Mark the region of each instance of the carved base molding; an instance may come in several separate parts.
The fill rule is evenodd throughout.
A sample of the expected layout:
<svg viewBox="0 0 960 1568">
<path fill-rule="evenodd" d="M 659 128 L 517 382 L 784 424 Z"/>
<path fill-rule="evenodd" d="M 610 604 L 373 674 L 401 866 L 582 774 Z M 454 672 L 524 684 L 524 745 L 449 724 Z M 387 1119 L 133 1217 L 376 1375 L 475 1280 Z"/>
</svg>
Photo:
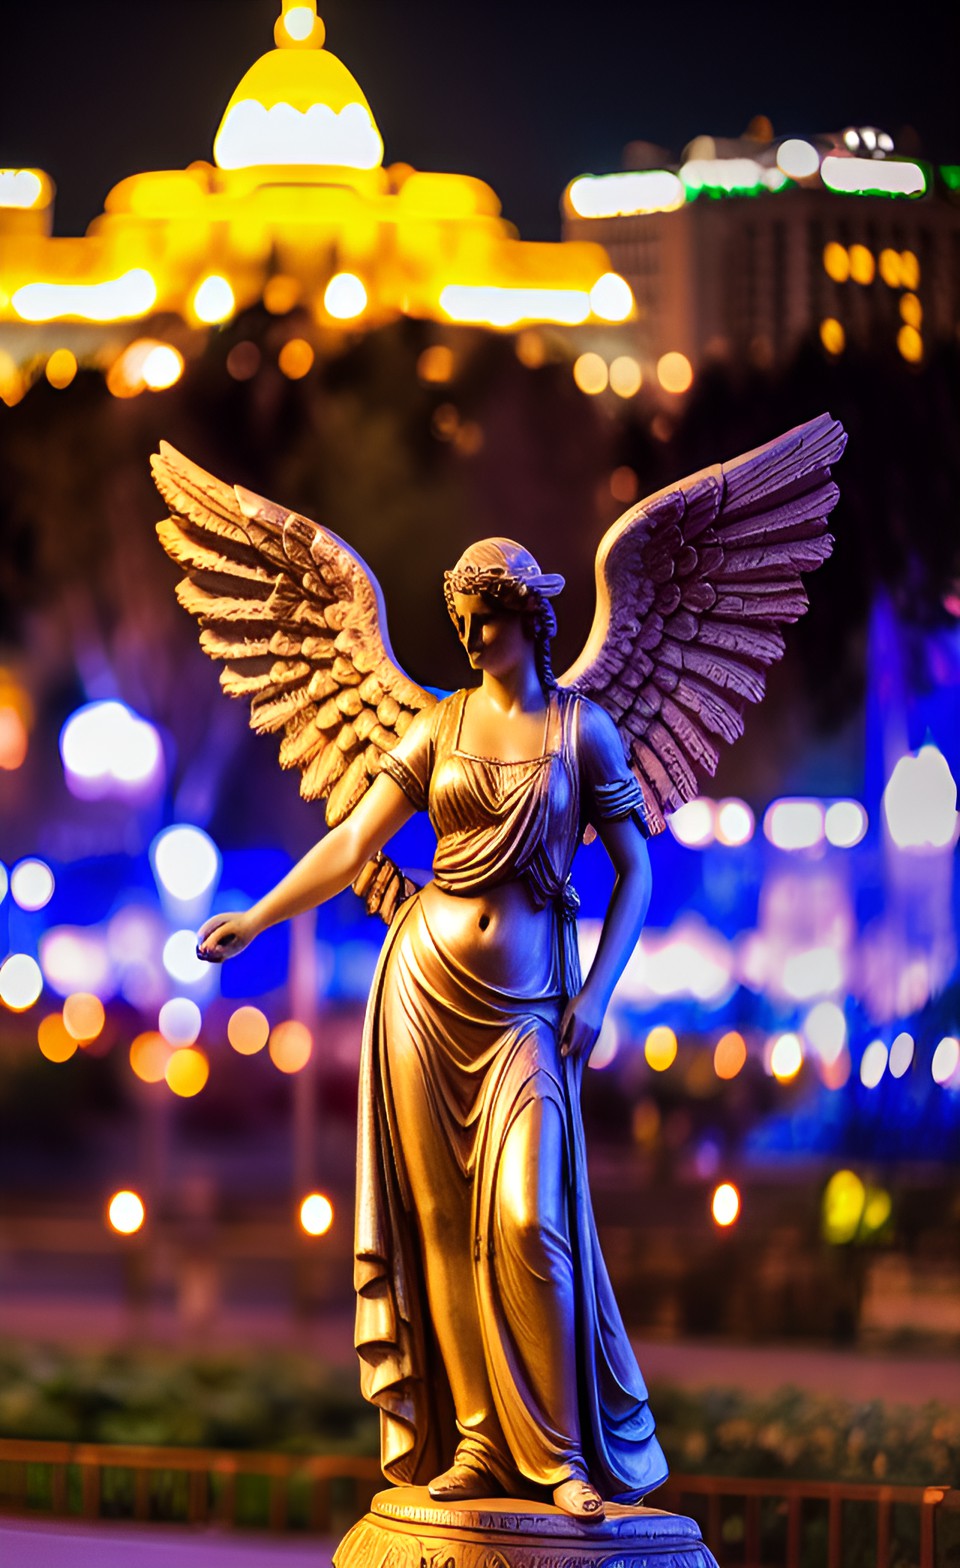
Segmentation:
<svg viewBox="0 0 960 1568">
<path fill-rule="evenodd" d="M 607 1504 L 604 1520 L 583 1524 L 549 1505 L 506 1498 L 479 1499 L 459 1504 L 435 1504 L 424 1487 L 395 1487 L 375 1495 L 370 1510 L 346 1535 L 334 1555 L 335 1568 L 718 1568 L 714 1558 L 703 1542 L 694 1520 L 652 1508 Z"/>
</svg>

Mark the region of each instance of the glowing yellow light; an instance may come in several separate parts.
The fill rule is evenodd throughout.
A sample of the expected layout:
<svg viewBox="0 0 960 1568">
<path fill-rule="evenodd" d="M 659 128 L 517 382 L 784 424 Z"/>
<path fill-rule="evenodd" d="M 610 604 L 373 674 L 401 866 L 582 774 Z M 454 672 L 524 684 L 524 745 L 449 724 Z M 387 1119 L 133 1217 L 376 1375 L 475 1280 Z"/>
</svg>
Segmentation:
<svg viewBox="0 0 960 1568">
<path fill-rule="evenodd" d="M 770 1072 L 780 1082 L 789 1082 L 799 1073 L 803 1060 L 802 1046 L 798 1036 L 792 1032 L 780 1035 L 773 1043 L 769 1058 Z"/>
<path fill-rule="evenodd" d="M 276 1067 L 284 1073 L 292 1074 L 302 1070 L 312 1055 L 312 1039 L 309 1029 L 302 1023 L 294 1020 L 290 1020 L 277 1025 L 270 1034 L 269 1043 L 269 1054 Z"/>
<path fill-rule="evenodd" d="M 156 302 L 157 290 L 152 276 L 145 269 L 135 268 L 115 279 L 93 284 L 51 283 L 38 282 L 24 285 L 15 291 L 11 302 L 15 311 L 23 320 L 37 322 L 72 318 L 100 322 L 135 318 L 146 314 Z"/>
<path fill-rule="evenodd" d="M 865 1229 L 869 1231 L 876 1231 L 882 1229 L 889 1219 L 892 1212 L 892 1202 L 889 1192 L 881 1188 L 868 1189 L 867 1199 L 863 1211 L 863 1224 Z"/>
<path fill-rule="evenodd" d="M 651 1099 L 641 1099 L 635 1107 L 632 1118 L 632 1131 L 635 1141 L 643 1145 L 652 1146 L 656 1141 L 661 1127 L 661 1114 L 655 1101 Z"/>
<path fill-rule="evenodd" d="M 315 357 L 313 348 L 305 339 L 295 338 L 287 341 L 282 347 L 278 356 L 279 369 L 288 379 L 295 380 L 301 379 L 308 374 L 313 365 Z"/>
<path fill-rule="evenodd" d="M 644 1048 L 645 1059 L 652 1070 L 662 1072 L 668 1070 L 677 1056 L 678 1044 L 676 1035 L 670 1027 L 665 1025 L 653 1026 L 647 1036 Z"/>
<path fill-rule="evenodd" d="M 7 351 L 0 349 L 0 401 L 11 407 L 20 401 L 26 389 L 26 383 L 16 363 Z"/>
<path fill-rule="evenodd" d="M 849 250 L 850 275 L 853 281 L 860 285 L 869 285 L 873 281 L 875 274 L 875 264 L 873 256 L 870 250 L 862 244 L 852 244 Z"/>
<path fill-rule="evenodd" d="M 821 342 L 826 351 L 832 355 L 838 355 L 842 353 L 845 347 L 845 331 L 840 322 L 834 318 L 825 318 L 821 322 L 819 331 Z"/>
<path fill-rule="evenodd" d="M 304 1198 L 300 1206 L 299 1217 L 301 1226 L 306 1233 L 313 1236 L 325 1235 L 332 1225 L 334 1214 L 333 1207 L 330 1201 L 324 1194 L 312 1193 Z"/>
<path fill-rule="evenodd" d="M 567 191 L 567 202 L 574 215 L 587 218 L 604 218 L 645 213 L 673 211 L 683 206 L 686 199 L 685 187 L 677 175 L 666 170 L 643 170 L 599 176 L 583 176 L 573 181 Z"/>
<path fill-rule="evenodd" d="M 13 208 L 28 209 L 39 205 L 44 192 L 43 180 L 38 172 L 28 169 L 0 169 L 0 208 Z"/>
<path fill-rule="evenodd" d="M 288 275 L 278 274 L 268 279 L 263 292 L 263 304 L 270 313 L 278 315 L 286 314 L 296 306 L 300 299 L 301 289 L 299 280 Z"/>
<path fill-rule="evenodd" d="M 606 388 L 608 381 L 608 373 L 606 363 L 600 355 L 592 352 L 582 354 L 575 360 L 572 370 L 574 381 L 581 391 L 589 395 L 597 395 Z"/>
<path fill-rule="evenodd" d="M 671 351 L 661 356 L 657 364 L 657 375 L 661 386 L 666 392 L 676 395 L 684 394 L 693 383 L 693 370 L 689 359 L 679 351 Z"/>
<path fill-rule="evenodd" d="M 577 325 L 587 321 L 591 308 L 590 294 L 582 290 L 553 288 L 447 285 L 440 291 L 439 307 L 453 320 L 506 329 L 512 328 L 524 321 L 552 322 L 569 325 Z"/>
<path fill-rule="evenodd" d="M 619 323 L 628 319 L 635 307 L 632 292 L 626 281 L 617 273 L 609 272 L 602 275 L 592 287 L 589 294 L 590 306 L 594 315 L 607 322 Z"/>
<path fill-rule="evenodd" d="M 63 1009 L 63 1021 L 65 1029 L 80 1044 L 88 1044 L 98 1038 L 104 1026 L 105 1014 L 103 1004 L 97 996 L 91 993 L 74 993 L 66 999 Z"/>
<path fill-rule="evenodd" d="M 188 1098 L 197 1095 L 204 1088 L 209 1076 L 209 1063 L 205 1054 L 193 1046 L 172 1051 L 167 1062 L 164 1075 L 169 1088 L 180 1097 Z"/>
<path fill-rule="evenodd" d="M 231 1015 L 227 1025 L 227 1035 L 229 1043 L 239 1054 L 250 1055 L 257 1053 L 266 1045 L 270 1031 L 269 1023 L 265 1015 L 257 1008 L 251 1005 L 246 1005 L 235 1010 Z"/>
<path fill-rule="evenodd" d="M 852 1241 L 859 1230 L 864 1211 L 866 1192 L 863 1182 L 853 1171 L 844 1169 L 836 1172 L 828 1181 L 823 1195 L 822 1218 L 823 1232 L 826 1240 L 836 1245 L 843 1245 Z"/>
<path fill-rule="evenodd" d="M 211 274 L 201 281 L 193 296 L 192 307 L 197 318 L 207 324 L 223 323 L 233 315 L 235 308 L 235 297 L 233 289 L 227 279 L 217 274 Z"/>
<path fill-rule="evenodd" d="M 5 703 L 0 703 L 0 770 L 14 771 L 22 765 L 27 754 L 29 740 L 27 728 L 19 711 L 14 707 Z"/>
<path fill-rule="evenodd" d="M 149 349 L 143 359 L 140 373 L 145 386 L 150 390 L 157 391 L 164 390 L 174 385 L 181 377 L 184 367 L 183 357 L 176 348 L 168 344 L 158 343 Z"/>
<path fill-rule="evenodd" d="M 295 5 L 284 13 L 282 19 L 284 29 L 292 39 L 298 42 L 303 42 L 308 39 L 313 31 L 317 21 L 315 10 L 305 5 Z"/>
<path fill-rule="evenodd" d="M 811 177 L 818 172 L 820 161 L 817 149 L 808 141 L 797 138 L 792 138 L 782 142 L 777 151 L 777 164 L 784 175 L 791 179 L 799 180 Z"/>
<path fill-rule="evenodd" d="M 164 1080 L 167 1065 L 172 1053 L 171 1047 L 161 1034 L 155 1030 L 139 1034 L 131 1044 L 129 1053 L 130 1065 L 135 1075 L 142 1081 L 148 1083 L 158 1083 Z"/>
<path fill-rule="evenodd" d="M 14 953 L 7 957 L 0 966 L 0 1001 L 13 1012 L 27 1011 L 38 1000 L 43 988 L 43 977 L 39 966 L 31 956 L 21 953 Z"/>
<path fill-rule="evenodd" d="M 417 366 L 417 374 L 422 382 L 435 384 L 444 384 L 450 380 L 454 369 L 454 355 L 448 346 L 440 344 L 435 344 L 424 349 L 418 357 Z"/>
<path fill-rule="evenodd" d="M 878 269 L 882 280 L 889 288 L 899 288 L 902 282 L 901 265 L 901 259 L 899 253 L 892 249 L 886 248 L 880 252 L 878 260 Z"/>
<path fill-rule="evenodd" d="M 919 288 L 920 280 L 920 269 L 918 259 L 913 251 L 905 251 L 900 254 L 900 277 L 901 283 L 904 288 L 914 292 Z"/>
<path fill-rule="evenodd" d="M 145 1207 L 139 1195 L 130 1190 L 121 1190 L 113 1195 L 109 1203 L 107 1212 L 109 1224 L 115 1232 L 125 1235 L 135 1234 L 143 1225 L 145 1220 Z"/>
<path fill-rule="evenodd" d="M 61 1013 L 56 1013 L 45 1017 L 38 1026 L 38 1042 L 40 1050 L 44 1057 L 53 1063 L 62 1063 L 70 1059 L 78 1049 L 77 1040 L 66 1030 Z"/>
<path fill-rule="evenodd" d="M 832 240 L 823 249 L 823 264 L 825 272 L 834 282 L 843 283 L 847 281 L 850 275 L 850 264 L 848 252 L 844 246 Z"/>
<path fill-rule="evenodd" d="M 732 1225 L 738 1218 L 741 1206 L 739 1190 L 732 1183 L 722 1183 L 715 1190 L 712 1197 L 711 1206 L 712 1217 L 717 1225 L 722 1228 Z"/>
<path fill-rule="evenodd" d="M 715 1074 L 722 1080 L 730 1080 L 736 1077 L 745 1065 L 747 1057 L 746 1042 L 738 1031 L 729 1031 L 720 1038 L 715 1048 L 713 1062 Z"/>
<path fill-rule="evenodd" d="M 630 355 L 621 355 L 612 361 L 609 372 L 609 383 L 613 392 L 624 399 L 632 397 L 639 391 L 642 384 L 642 373 L 639 363 Z"/>
<path fill-rule="evenodd" d="M 923 343 L 921 335 L 913 325 L 903 325 L 897 335 L 897 348 L 902 357 L 910 363 L 917 363 L 923 358 Z"/>
<path fill-rule="evenodd" d="M 926 189 L 926 179 L 920 166 L 907 160 L 861 158 L 834 155 L 824 157 L 820 171 L 824 185 L 835 192 L 861 194 L 873 192 L 889 195 L 922 195 Z"/>
<path fill-rule="evenodd" d="M 69 386 L 76 376 L 78 368 L 76 357 L 69 349 L 61 348 L 54 351 L 50 356 L 45 367 L 46 378 L 50 385 L 59 391 Z"/>
<path fill-rule="evenodd" d="M 546 348 L 541 334 L 534 329 L 528 329 L 518 334 L 515 346 L 515 352 L 519 362 L 529 369 L 537 369 L 545 363 L 546 357 Z"/>
<path fill-rule="evenodd" d="M 351 320 L 361 316 L 367 305 L 368 299 L 366 288 L 360 278 L 351 273 L 343 272 L 335 275 L 330 280 L 323 295 L 323 305 L 328 315 L 338 320 Z"/>
<path fill-rule="evenodd" d="M 901 297 L 899 304 L 901 318 L 909 326 L 918 330 L 922 326 L 923 313 L 921 303 L 917 295 L 911 292 L 906 292 Z"/>
</svg>

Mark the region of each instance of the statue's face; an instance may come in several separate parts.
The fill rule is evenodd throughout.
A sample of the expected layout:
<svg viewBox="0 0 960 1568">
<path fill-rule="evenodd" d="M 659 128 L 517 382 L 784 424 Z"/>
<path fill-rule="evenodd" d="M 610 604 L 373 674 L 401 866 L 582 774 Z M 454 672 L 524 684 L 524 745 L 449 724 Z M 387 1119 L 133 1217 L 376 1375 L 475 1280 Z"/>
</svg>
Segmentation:
<svg viewBox="0 0 960 1568">
<path fill-rule="evenodd" d="M 521 614 L 501 609 L 483 596 L 453 593 L 458 636 L 467 654 L 471 667 L 498 676 L 515 668 L 530 653 L 530 645 L 525 635 Z"/>
</svg>

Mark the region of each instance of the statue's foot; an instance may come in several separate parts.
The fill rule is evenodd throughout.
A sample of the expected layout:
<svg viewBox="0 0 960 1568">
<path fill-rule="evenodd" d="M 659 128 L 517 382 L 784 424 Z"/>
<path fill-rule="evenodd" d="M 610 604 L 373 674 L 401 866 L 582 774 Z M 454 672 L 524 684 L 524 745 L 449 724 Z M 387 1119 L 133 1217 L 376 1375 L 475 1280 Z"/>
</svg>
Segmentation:
<svg viewBox="0 0 960 1568">
<path fill-rule="evenodd" d="M 501 1489 L 493 1476 L 483 1468 L 461 1460 L 456 1460 L 452 1466 L 428 1484 L 428 1493 L 433 1500 L 440 1503 L 497 1496 Z"/>
<path fill-rule="evenodd" d="M 553 1502 L 556 1507 L 575 1518 L 592 1521 L 596 1521 L 604 1518 L 604 1502 L 597 1490 L 591 1483 L 578 1476 L 573 1476 L 556 1487 L 553 1492 Z"/>
</svg>

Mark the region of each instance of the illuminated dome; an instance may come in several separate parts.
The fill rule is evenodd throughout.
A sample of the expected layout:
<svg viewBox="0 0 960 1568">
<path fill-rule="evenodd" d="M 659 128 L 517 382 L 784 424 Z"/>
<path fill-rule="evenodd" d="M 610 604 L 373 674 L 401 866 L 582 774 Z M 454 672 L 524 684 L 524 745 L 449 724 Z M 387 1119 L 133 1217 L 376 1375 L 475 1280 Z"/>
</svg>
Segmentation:
<svg viewBox="0 0 960 1568">
<path fill-rule="evenodd" d="M 323 48 L 324 28 L 316 13 L 316 1 L 285 0 L 274 31 L 278 47 L 259 58 L 243 77 L 228 104 L 214 142 L 214 158 L 219 168 L 227 170 L 270 165 L 330 165 L 363 169 L 377 168 L 382 162 L 383 143 L 366 98 L 351 73 L 336 56 Z"/>
</svg>

